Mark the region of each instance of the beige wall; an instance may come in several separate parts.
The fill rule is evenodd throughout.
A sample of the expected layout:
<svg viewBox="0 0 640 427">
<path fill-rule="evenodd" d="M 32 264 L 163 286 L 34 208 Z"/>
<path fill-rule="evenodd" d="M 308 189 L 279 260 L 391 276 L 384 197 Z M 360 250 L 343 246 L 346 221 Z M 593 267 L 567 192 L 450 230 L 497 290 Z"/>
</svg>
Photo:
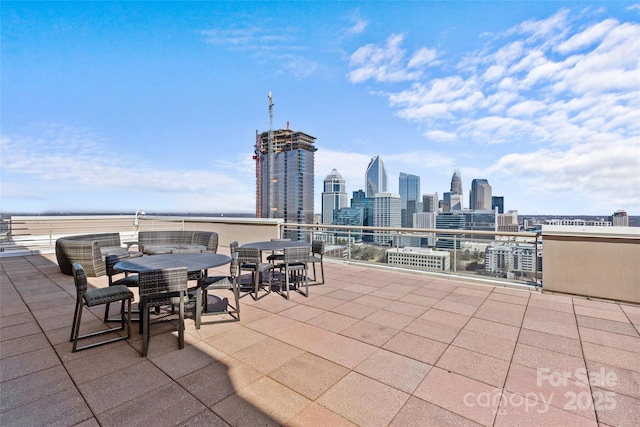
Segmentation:
<svg viewBox="0 0 640 427">
<path fill-rule="evenodd" d="M 230 242 L 236 240 L 240 245 L 250 242 L 268 240 L 279 237 L 279 232 L 283 219 L 230 218 L 220 217 L 173 217 L 149 216 L 139 217 L 139 227 L 134 226 L 134 215 L 106 215 L 94 216 L 14 216 L 11 221 L 12 227 L 11 233 L 14 241 L 30 244 L 42 244 L 47 242 L 51 249 L 57 238 L 69 235 L 114 232 L 119 232 L 123 242 L 136 240 L 137 231 L 162 230 L 191 230 L 214 231 L 218 232 L 219 238 L 219 246 L 228 247 Z"/>
<path fill-rule="evenodd" d="M 633 227 L 579 227 L 543 226 L 543 290 L 637 303 L 640 303 L 640 229 Z"/>
<path fill-rule="evenodd" d="M 242 219 L 226 219 L 210 218 L 206 220 L 189 220 L 184 223 L 184 230 L 216 231 L 218 234 L 219 246 L 226 247 L 233 241 L 237 241 L 241 245 L 251 242 L 270 240 L 270 239 L 279 237 L 279 224 L 283 223 L 282 219 L 274 220 Z"/>
</svg>

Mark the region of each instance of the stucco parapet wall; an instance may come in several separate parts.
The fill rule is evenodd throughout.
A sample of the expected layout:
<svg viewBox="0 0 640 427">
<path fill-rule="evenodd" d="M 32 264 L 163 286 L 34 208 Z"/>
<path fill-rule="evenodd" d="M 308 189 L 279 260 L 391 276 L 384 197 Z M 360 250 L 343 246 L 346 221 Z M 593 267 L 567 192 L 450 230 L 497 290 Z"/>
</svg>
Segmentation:
<svg viewBox="0 0 640 427">
<path fill-rule="evenodd" d="M 237 223 L 253 224 L 258 225 L 271 225 L 284 223 L 284 219 L 280 218 L 269 218 L 231 217 L 233 216 L 225 217 L 201 217 L 171 216 L 147 215 L 144 217 L 140 217 L 140 220 L 151 220 L 174 221 L 197 222 L 203 222 L 228 223 L 232 224 Z"/>
<path fill-rule="evenodd" d="M 573 237 L 586 238 L 626 239 L 640 240 L 640 227 L 627 227 L 609 226 L 605 227 L 595 226 L 570 226 L 548 225 L 543 225 L 542 230 L 543 240 L 545 236 Z"/>
</svg>

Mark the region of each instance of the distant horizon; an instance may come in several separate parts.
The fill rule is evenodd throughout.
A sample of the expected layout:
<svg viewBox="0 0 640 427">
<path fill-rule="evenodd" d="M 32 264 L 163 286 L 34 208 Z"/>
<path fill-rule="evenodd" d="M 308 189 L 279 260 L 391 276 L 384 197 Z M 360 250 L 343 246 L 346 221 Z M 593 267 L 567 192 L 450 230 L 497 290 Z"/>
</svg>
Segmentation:
<svg viewBox="0 0 640 427">
<path fill-rule="evenodd" d="M 4 217 L 13 216 L 52 216 L 75 215 L 129 215 L 134 216 L 136 212 L 108 211 L 71 211 L 67 212 L 41 212 L 37 213 L 33 212 L 0 212 L 0 216 Z M 155 216 L 232 216 L 249 217 L 256 218 L 255 213 L 231 212 L 149 212 L 144 215 Z M 518 217 L 545 217 L 568 218 L 582 219 L 587 218 L 607 218 L 612 216 L 613 212 L 607 215 L 577 214 L 562 215 L 550 214 L 523 214 L 518 211 Z M 640 215 L 628 215 L 629 218 L 640 218 Z M 321 216 L 320 212 L 313 215 Z"/>
</svg>

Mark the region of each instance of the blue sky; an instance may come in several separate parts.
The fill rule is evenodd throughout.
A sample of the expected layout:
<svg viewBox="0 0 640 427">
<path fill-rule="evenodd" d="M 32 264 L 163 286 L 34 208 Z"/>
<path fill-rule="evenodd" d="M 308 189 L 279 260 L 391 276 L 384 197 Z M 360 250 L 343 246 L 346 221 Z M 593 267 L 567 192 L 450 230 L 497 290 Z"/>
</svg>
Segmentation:
<svg viewBox="0 0 640 427">
<path fill-rule="evenodd" d="M 335 167 L 346 180 L 348 194 L 364 187 L 364 174 L 370 158 L 379 154 L 387 167 L 390 191 L 397 192 L 399 172 L 421 176 L 421 193 L 447 192 L 455 169 L 462 175 L 465 207 L 472 178 L 486 178 L 497 195 L 505 196 L 505 208 L 524 214 L 609 215 L 619 208 L 640 216 L 640 2 L 594 1 L 475 2 L 437 1 L 407 2 L 2 2 L 1 9 L 1 212 L 136 212 L 255 212 L 255 165 L 252 159 L 255 132 L 269 130 L 268 91 L 273 91 L 275 128 L 291 127 L 317 137 L 315 211 L 321 212 L 322 181 Z"/>
</svg>

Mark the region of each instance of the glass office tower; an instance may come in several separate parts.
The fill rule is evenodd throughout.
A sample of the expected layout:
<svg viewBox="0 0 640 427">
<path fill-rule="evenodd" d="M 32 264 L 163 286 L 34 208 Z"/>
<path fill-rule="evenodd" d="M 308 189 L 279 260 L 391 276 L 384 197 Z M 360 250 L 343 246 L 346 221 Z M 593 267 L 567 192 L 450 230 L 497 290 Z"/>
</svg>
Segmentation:
<svg viewBox="0 0 640 427">
<path fill-rule="evenodd" d="M 416 206 L 419 200 L 420 194 L 420 177 L 418 176 L 401 172 L 399 176 L 399 192 L 401 200 L 402 216 L 401 215 L 402 227 L 413 227 L 413 215 L 416 211 Z"/>
<path fill-rule="evenodd" d="M 387 193 L 387 173 L 381 158 L 380 159 L 379 155 L 372 158 L 367 168 L 365 178 L 365 193 L 367 198 L 374 198 L 377 193 Z"/>
</svg>

